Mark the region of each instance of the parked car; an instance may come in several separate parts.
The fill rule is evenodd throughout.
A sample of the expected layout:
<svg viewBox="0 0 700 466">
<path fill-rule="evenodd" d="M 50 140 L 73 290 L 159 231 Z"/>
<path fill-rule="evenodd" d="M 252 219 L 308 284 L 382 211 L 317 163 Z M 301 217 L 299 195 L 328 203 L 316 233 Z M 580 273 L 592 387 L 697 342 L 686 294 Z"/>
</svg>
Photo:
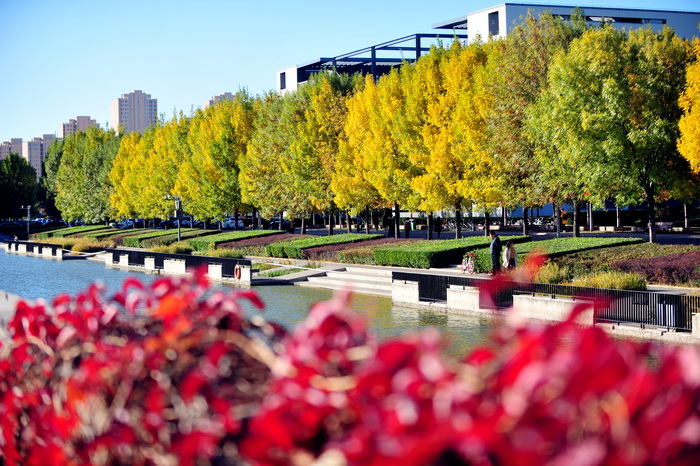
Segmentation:
<svg viewBox="0 0 700 466">
<path fill-rule="evenodd" d="M 279 217 L 274 217 L 269 223 L 269 229 L 272 230 L 276 230 L 280 229 L 280 224 L 280 220 Z M 282 227 L 281 229 L 286 230 L 290 229 L 290 223 L 288 220 L 284 219 L 282 221 Z"/>
<path fill-rule="evenodd" d="M 236 220 L 235 218 L 231 217 L 232 218 L 227 218 L 223 221 L 222 226 L 223 229 L 225 229 L 244 228 L 245 225 L 243 220 L 241 219 Z"/>
</svg>

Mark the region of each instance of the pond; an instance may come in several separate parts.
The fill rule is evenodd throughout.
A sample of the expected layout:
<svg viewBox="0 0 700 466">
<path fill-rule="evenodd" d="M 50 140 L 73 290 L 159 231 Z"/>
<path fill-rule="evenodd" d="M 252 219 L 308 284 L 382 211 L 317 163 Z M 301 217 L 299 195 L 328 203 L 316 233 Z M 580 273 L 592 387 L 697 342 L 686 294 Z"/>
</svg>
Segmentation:
<svg viewBox="0 0 700 466">
<path fill-rule="evenodd" d="M 86 260 L 72 260 L 60 261 L 10 254 L 3 251 L 0 255 L 0 290 L 15 294 L 30 300 L 43 298 L 49 301 L 58 294 L 63 292 L 73 295 L 87 288 L 90 283 L 99 280 L 105 284 L 110 294 L 119 290 L 123 281 L 130 275 L 136 275 L 141 281 L 149 282 L 157 276 L 147 274 L 107 268 L 102 261 Z M 390 298 L 364 294 L 353 294 L 352 308 L 367 318 L 370 328 L 382 339 L 387 339 L 429 327 L 436 327 L 442 334 L 446 344 L 446 352 L 453 357 L 460 358 L 473 348 L 487 341 L 490 327 L 488 318 L 479 316 L 464 316 L 429 310 L 422 310 L 394 306 Z M 304 319 L 308 310 L 313 303 L 330 298 L 333 292 L 329 290 L 294 286 L 254 286 L 254 290 L 259 294 L 266 307 L 262 314 L 267 319 L 291 328 Z M 258 312 L 246 303 L 246 312 Z"/>
</svg>

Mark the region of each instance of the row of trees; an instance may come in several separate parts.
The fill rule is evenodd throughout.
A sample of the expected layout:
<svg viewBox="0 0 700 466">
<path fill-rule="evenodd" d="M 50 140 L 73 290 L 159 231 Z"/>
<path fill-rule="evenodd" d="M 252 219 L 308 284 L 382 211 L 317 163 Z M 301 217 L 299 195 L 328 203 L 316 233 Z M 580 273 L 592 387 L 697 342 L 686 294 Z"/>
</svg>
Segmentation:
<svg viewBox="0 0 700 466">
<path fill-rule="evenodd" d="M 527 18 L 503 40 L 437 47 L 413 64 L 405 64 L 379 79 L 322 72 L 292 94 L 253 96 L 240 90 L 232 101 L 222 102 L 187 117 L 181 114 L 143 133 L 118 137 L 107 131 L 91 128 L 53 146 L 46 162 L 46 183 L 64 217 L 100 221 L 113 216 L 150 217 L 167 215 L 173 206 L 164 195 L 179 194 L 189 212 L 201 218 L 219 218 L 226 213 L 257 208 L 267 218 L 285 210 L 290 217 L 305 218 L 311 213 L 342 208 L 356 213 L 369 207 L 388 207 L 401 208 L 430 212 L 447 209 L 508 207 L 519 205 L 529 208 L 549 204 L 613 201 L 622 206 L 646 202 L 649 209 L 650 241 L 655 241 L 654 203 L 665 196 L 694 200 L 697 186 L 689 161 L 697 169 L 700 165 L 698 133 L 700 74 L 696 60 L 700 51 L 668 29 L 655 33 L 649 28 L 624 32 L 608 26 L 591 29 L 577 13 L 567 22 L 547 14 Z"/>
</svg>

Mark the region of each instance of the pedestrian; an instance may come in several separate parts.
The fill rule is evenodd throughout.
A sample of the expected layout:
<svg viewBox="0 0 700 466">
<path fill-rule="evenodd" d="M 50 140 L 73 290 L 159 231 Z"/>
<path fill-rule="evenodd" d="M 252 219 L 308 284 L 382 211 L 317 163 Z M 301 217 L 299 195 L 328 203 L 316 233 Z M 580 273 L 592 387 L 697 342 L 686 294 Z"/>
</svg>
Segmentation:
<svg viewBox="0 0 700 466">
<path fill-rule="evenodd" d="M 491 239 L 490 250 L 492 266 L 492 275 L 496 275 L 500 273 L 501 267 L 500 259 L 501 259 L 502 248 L 502 244 L 500 239 L 494 230 L 490 230 L 490 235 Z"/>
<path fill-rule="evenodd" d="M 516 265 L 516 258 L 517 254 L 512 240 L 510 240 L 506 243 L 506 247 L 503 251 L 503 267 L 507 270 L 511 270 L 515 269 Z"/>
<path fill-rule="evenodd" d="M 440 239 L 440 236 L 443 229 L 443 222 L 441 218 L 439 216 L 436 220 L 435 227 L 435 231 L 438 239 Z"/>
<path fill-rule="evenodd" d="M 409 237 L 411 226 L 410 220 L 406 220 L 404 224 L 404 230 L 405 238 L 409 238 Z"/>
</svg>

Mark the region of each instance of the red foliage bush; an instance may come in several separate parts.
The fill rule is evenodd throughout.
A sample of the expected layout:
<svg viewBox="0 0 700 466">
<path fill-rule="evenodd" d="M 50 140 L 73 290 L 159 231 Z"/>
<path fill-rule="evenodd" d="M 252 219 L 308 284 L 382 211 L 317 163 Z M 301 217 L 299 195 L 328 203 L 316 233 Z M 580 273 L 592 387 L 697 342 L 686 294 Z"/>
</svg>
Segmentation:
<svg viewBox="0 0 700 466">
<path fill-rule="evenodd" d="M 672 285 L 695 284 L 700 282 L 700 252 L 689 252 L 685 253 L 648 258 L 634 259 L 619 261 L 613 264 L 614 269 L 626 272 L 635 272 L 645 276 L 648 282 L 653 283 Z"/>
<path fill-rule="evenodd" d="M 494 331 L 495 349 L 477 349 L 460 362 L 443 357 L 438 332 L 432 330 L 379 344 L 356 312 L 348 309 L 348 293 L 312 306 L 307 319 L 291 333 L 256 318 L 246 319 L 237 302 L 244 298 L 261 305 L 253 292 L 207 293 L 207 282 L 200 273 L 191 278 L 160 279 L 147 288 L 132 280 L 125 282 L 123 292 L 106 301 L 96 285 L 74 299 L 64 295 L 55 299 L 52 312 L 22 303 L 10 325 L 12 340 L 4 345 L 0 368 L 0 448 L 7 464 L 27 463 L 230 464 L 308 464 L 317 458 L 340 464 L 420 465 L 425 464 L 693 464 L 700 455 L 700 356 L 694 347 L 667 347 L 613 340 L 597 327 L 579 327 L 571 320 L 554 326 L 500 326 Z M 497 293 L 507 279 L 497 278 L 483 292 Z M 659 356 L 652 366 L 648 356 L 653 349 Z"/>
</svg>

